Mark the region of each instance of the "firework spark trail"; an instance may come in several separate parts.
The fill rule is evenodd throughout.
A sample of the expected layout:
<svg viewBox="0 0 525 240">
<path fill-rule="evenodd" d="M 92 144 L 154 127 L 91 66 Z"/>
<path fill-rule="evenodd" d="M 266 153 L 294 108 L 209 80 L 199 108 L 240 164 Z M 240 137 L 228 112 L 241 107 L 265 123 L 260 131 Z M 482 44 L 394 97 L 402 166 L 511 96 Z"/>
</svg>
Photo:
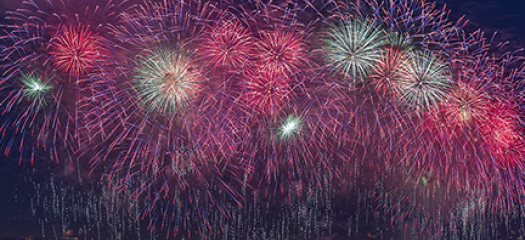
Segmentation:
<svg viewBox="0 0 525 240">
<path fill-rule="evenodd" d="M 146 198 L 151 199 L 151 203 L 143 209 L 142 215 L 154 214 L 159 217 L 151 220 L 150 225 L 155 226 L 156 221 L 168 222 L 175 234 L 183 227 L 188 235 L 195 230 L 191 225 L 195 217 L 204 224 L 196 226 L 199 233 L 205 227 L 212 231 L 206 211 L 200 204 L 205 198 L 216 204 L 216 191 L 225 191 L 236 201 L 243 198 L 229 186 L 237 184 L 234 176 L 225 182 L 222 174 L 239 172 L 237 165 L 227 159 L 237 144 L 234 136 L 221 136 L 210 130 L 227 131 L 236 131 L 237 127 L 224 108 L 211 105 L 220 94 L 213 89 L 222 85 L 222 79 L 212 75 L 214 67 L 203 64 L 211 62 L 197 55 L 203 32 L 212 20 L 221 19 L 221 13 L 211 3 L 166 1 L 161 3 L 147 2 L 121 14 L 121 24 L 112 26 L 113 33 L 120 44 L 121 56 L 108 65 L 100 66 L 95 78 L 98 85 L 93 91 L 93 96 L 109 101 L 89 103 L 97 106 L 93 114 L 92 129 L 103 141 L 94 145 L 97 154 L 91 158 L 93 166 L 99 169 L 106 167 L 110 177 L 122 179 L 116 187 L 119 191 L 128 191 L 137 204 L 139 199 Z M 182 201 L 187 207 L 181 208 L 173 204 L 166 205 L 160 210 L 156 207 L 166 200 L 173 202 Z M 228 214 L 222 205 L 218 204 L 219 211 Z M 126 184 L 134 182 L 145 182 L 131 187 Z M 227 120 L 221 124 L 215 123 L 220 119 Z M 226 142 L 216 142 L 218 137 Z M 198 215 L 192 217 L 192 211 Z M 222 135 L 231 134 L 223 131 Z"/>
<path fill-rule="evenodd" d="M 464 20 L 450 21 L 446 10 L 422 0 L 378 1 L 374 0 L 310 2 L 301 3 L 245 2 L 238 6 L 202 1 L 149 1 L 135 5 L 128 2 L 81 0 L 82 8 L 77 1 L 30 1 L 24 3 L 26 8 L 8 14 L 7 32 L 1 38 L 1 65 L 5 72 L 0 80 L 1 110 L 7 120 L 1 124 L 2 147 L 6 156 L 17 146 L 22 160 L 31 141 L 31 162 L 41 143 L 58 160 L 62 148 L 68 149 L 67 154 L 91 160 L 91 176 L 112 180 L 111 191 L 125 192 L 135 204 L 148 199 L 138 218 L 150 217 L 149 224 L 152 231 L 158 225 L 172 229 L 175 235 L 184 227 L 186 232 L 212 230 L 212 218 L 232 217 L 218 195 L 228 196 L 240 207 L 249 189 L 257 197 L 260 189 L 267 195 L 287 197 L 287 191 L 307 193 L 313 187 L 325 188 L 334 177 L 344 181 L 360 174 L 357 166 L 374 171 L 389 189 L 378 194 L 393 195 L 385 209 L 403 208 L 396 216 L 405 219 L 426 215 L 416 222 L 439 230 L 457 210 L 474 201 L 476 206 L 503 212 L 522 204 L 524 190 L 523 98 L 515 93 L 524 71 L 521 59 L 510 53 L 498 56 L 491 52 L 502 46 L 485 39 L 481 32 L 465 33 Z M 209 216 L 203 202 L 212 202 L 223 216 Z M 299 15 L 319 14 L 313 20 Z M 79 150 L 71 146 L 73 141 L 81 145 Z"/>
<path fill-rule="evenodd" d="M 0 89 L 4 98 L 1 105 L 2 115 L 6 116 L 8 120 L 1 126 L 2 138 L 2 144 L 6 149 L 3 153 L 8 156 L 13 145 L 18 146 L 19 154 L 19 162 L 25 157 L 24 148 L 29 147 L 31 164 L 33 162 L 35 153 L 40 147 L 50 150 L 51 158 L 59 162 L 59 156 L 69 158 L 73 152 L 71 134 L 69 130 L 73 118 L 65 109 L 63 100 L 64 94 L 69 94 L 67 84 L 62 83 L 49 67 L 50 56 L 46 52 L 49 45 L 49 29 L 44 25 L 30 24 L 25 26 L 9 25 L 5 26 L 12 31 L 2 38 L 2 52 L 0 56 L 2 60 L 2 67 L 5 71 L 0 84 Z M 57 148 L 65 147 L 66 155 L 59 154 Z"/>
<path fill-rule="evenodd" d="M 107 1 L 32 1 L 24 1 L 24 8 L 8 12 L 6 18 L 9 22 L 6 26 L 10 32 L 2 38 L 7 41 L 3 42 L 2 67 L 6 69 L 5 76 L 2 81 L 2 88 L 18 88 L 22 85 L 16 83 L 23 76 L 38 76 L 45 81 L 49 87 L 46 92 L 45 106 L 36 107 L 35 102 L 27 110 L 36 109 L 35 115 L 31 118 L 27 115 L 19 115 L 17 122 L 24 121 L 19 126 L 25 134 L 24 128 L 32 127 L 31 136 L 37 138 L 31 141 L 37 144 L 32 148 L 51 139 L 44 147 L 50 147 L 53 158 L 58 162 L 57 148 L 64 148 L 68 159 L 78 152 L 82 136 L 80 126 L 84 118 L 80 110 L 81 106 L 82 93 L 81 88 L 86 88 L 89 84 L 86 78 L 91 71 L 108 53 L 111 48 L 107 40 L 101 36 L 107 34 L 106 21 L 113 21 L 115 8 L 124 8 L 127 1 L 116 4 L 111 0 Z M 24 108 L 23 104 L 18 101 L 19 107 Z M 58 144 L 58 139 L 62 139 L 63 144 Z M 38 129 L 39 133 L 32 134 Z"/>
</svg>

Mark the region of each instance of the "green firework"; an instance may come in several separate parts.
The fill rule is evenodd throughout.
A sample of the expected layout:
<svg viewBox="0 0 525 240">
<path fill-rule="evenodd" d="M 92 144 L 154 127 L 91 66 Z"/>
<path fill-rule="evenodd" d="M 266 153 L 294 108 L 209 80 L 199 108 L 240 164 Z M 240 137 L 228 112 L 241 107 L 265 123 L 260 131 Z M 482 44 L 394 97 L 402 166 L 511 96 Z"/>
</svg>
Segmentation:
<svg viewBox="0 0 525 240">
<path fill-rule="evenodd" d="M 30 73 L 32 74 L 25 73 L 21 73 L 21 80 L 23 84 L 23 92 L 25 97 L 32 101 L 36 101 L 45 104 L 45 96 L 48 91 L 52 89 L 51 85 L 37 73 Z"/>
<path fill-rule="evenodd" d="M 366 77 L 371 67 L 379 61 L 383 47 L 387 43 L 385 33 L 377 29 L 375 25 L 368 21 L 347 20 L 336 26 L 331 26 L 328 31 L 324 40 L 324 47 L 326 54 L 326 60 L 333 69 L 351 77 L 354 79 Z"/>
<path fill-rule="evenodd" d="M 140 103 L 146 107 L 147 111 L 158 111 L 164 114 L 171 114 L 184 109 L 197 97 L 200 92 L 204 77 L 194 66 L 191 58 L 183 54 L 164 49 L 159 49 L 154 51 L 148 56 L 139 61 L 134 78 L 134 83 L 137 90 Z"/>
<path fill-rule="evenodd" d="M 300 117 L 298 117 L 291 115 L 284 121 L 283 121 L 278 129 L 278 135 L 281 140 L 285 140 L 293 138 L 298 134 L 302 127 L 303 121 Z"/>
</svg>

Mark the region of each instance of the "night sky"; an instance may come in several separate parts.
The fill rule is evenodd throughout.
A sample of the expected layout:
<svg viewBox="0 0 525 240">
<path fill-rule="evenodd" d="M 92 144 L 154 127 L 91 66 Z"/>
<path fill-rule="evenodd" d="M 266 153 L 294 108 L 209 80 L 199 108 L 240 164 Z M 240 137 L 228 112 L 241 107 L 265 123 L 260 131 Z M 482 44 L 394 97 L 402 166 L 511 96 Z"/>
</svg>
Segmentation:
<svg viewBox="0 0 525 240">
<path fill-rule="evenodd" d="M 52 172 L 67 172 L 67 168 L 60 164 L 52 163 L 46 166 L 36 160 L 45 160 L 45 157 L 40 156 L 36 158 L 35 166 L 40 172 L 32 174 L 33 168 L 25 162 L 20 165 L 18 163 L 18 158 L 10 159 L 1 154 L 0 161 L 0 240 L 4 237 L 27 236 L 40 236 L 40 226 L 37 219 L 31 213 L 29 200 L 26 196 L 34 191 L 33 186 L 24 181 L 24 174 L 32 175 L 34 178 L 48 179 L 46 176 Z M 469 0 L 438 0 L 438 4 L 447 3 L 447 8 L 451 10 L 451 18 L 458 18 L 464 14 L 469 21 L 467 29 L 473 31 L 480 28 L 489 35 L 497 31 L 498 34 L 494 42 L 501 42 L 508 41 L 509 43 L 506 50 L 512 50 L 525 48 L 525 0 L 515 0 L 499 1 L 479 0 L 475 1 Z M 0 17 L 4 17 L 3 11 L 12 10 L 12 0 L 0 0 Z M 3 116 L 0 116 L 0 122 L 3 122 Z M 525 56 L 524 52 L 519 54 Z M 1 148 L 0 152 L 4 152 Z"/>
</svg>

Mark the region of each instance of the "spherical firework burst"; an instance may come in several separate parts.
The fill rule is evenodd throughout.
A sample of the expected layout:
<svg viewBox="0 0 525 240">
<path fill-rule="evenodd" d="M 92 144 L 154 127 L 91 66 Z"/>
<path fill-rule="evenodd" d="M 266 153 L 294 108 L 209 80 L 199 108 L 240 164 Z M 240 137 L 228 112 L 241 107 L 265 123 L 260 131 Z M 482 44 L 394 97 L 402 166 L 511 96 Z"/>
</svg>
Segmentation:
<svg viewBox="0 0 525 240">
<path fill-rule="evenodd" d="M 464 82 L 458 82 L 450 91 L 447 98 L 443 103 L 439 105 L 440 109 L 440 113 L 443 113 L 443 120 L 450 126 L 454 128 L 460 128 L 473 124 L 474 119 L 479 119 L 483 117 L 488 113 L 487 104 L 490 100 L 489 96 L 483 93 L 483 88 L 475 84 L 468 84 Z"/>
<path fill-rule="evenodd" d="M 55 67 L 63 72 L 68 73 L 74 78 L 77 78 L 82 75 L 87 73 L 94 68 L 98 61 L 101 61 L 107 52 L 101 38 L 96 33 L 92 33 L 86 26 L 68 26 L 62 25 L 58 30 L 55 37 L 51 41 L 51 49 L 49 53 L 52 57 L 52 61 Z"/>
<path fill-rule="evenodd" d="M 479 131 L 482 138 L 490 152 L 494 161 L 498 164 L 505 170 L 517 169 L 524 168 L 521 165 L 522 158 L 525 152 L 525 145 L 523 135 L 523 131 L 520 127 L 520 117 L 517 110 L 513 108 L 509 102 L 503 101 L 490 104 L 484 117 L 480 121 Z M 513 180 L 520 182 L 524 180 L 513 177 Z"/>
<path fill-rule="evenodd" d="M 243 26 L 240 21 L 233 18 L 225 20 L 222 20 L 214 23 L 214 26 L 211 26 L 209 30 L 203 33 L 197 52 L 201 55 L 207 65 L 214 67 L 226 68 L 227 69 L 237 71 L 241 68 L 246 66 L 251 59 L 254 52 L 253 37 L 248 31 L 248 29 Z"/>
<path fill-rule="evenodd" d="M 300 133 L 302 126 L 303 121 L 301 118 L 291 115 L 281 124 L 281 125 L 278 129 L 278 136 L 279 136 L 281 140 L 293 139 L 296 135 L 300 134 Z"/>
<path fill-rule="evenodd" d="M 329 66 L 335 71 L 348 76 L 354 80 L 366 77 L 373 66 L 378 62 L 385 43 L 385 34 L 375 26 L 376 24 L 367 20 L 347 19 L 336 25 L 330 26 L 323 40 L 324 42 L 325 59 Z"/>
<path fill-rule="evenodd" d="M 279 29 L 274 31 L 264 31 L 260 33 L 261 35 L 260 39 L 256 42 L 257 46 L 255 65 L 259 67 L 260 71 L 273 72 L 283 76 L 290 76 L 298 72 L 303 66 L 307 65 L 308 59 L 308 53 L 301 32 L 296 32 L 283 29 Z"/>
<path fill-rule="evenodd" d="M 432 53 L 428 51 L 423 52 L 415 52 L 411 54 L 409 62 L 403 71 L 403 75 L 396 87 L 396 91 L 399 98 L 407 105 L 411 107 L 420 107 L 427 108 L 437 101 L 442 100 L 450 86 L 452 79 L 449 66 Z"/>
<path fill-rule="evenodd" d="M 49 80 L 41 78 L 38 73 L 28 74 L 22 73 L 20 77 L 23 84 L 23 88 L 22 93 L 23 91 L 25 97 L 30 101 L 32 101 L 38 105 L 46 105 L 46 98 L 49 93 L 49 91 L 53 88 L 51 84 L 49 84 Z"/>
<path fill-rule="evenodd" d="M 372 68 L 369 78 L 371 80 L 370 84 L 376 88 L 378 93 L 385 99 L 391 100 L 399 98 L 396 93 L 405 76 L 402 69 L 406 69 L 408 64 L 410 64 L 409 60 L 410 52 L 409 50 L 394 48 L 387 48 L 382 53 L 376 64 Z"/>
<path fill-rule="evenodd" d="M 134 83 L 138 92 L 138 97 L 143 105 L 151 112 L 160 112 L 166 115 L 170 114 L 185 108 L 190 105 L 193 99 L 197 98 L 202 87 L 200 86 L 206 81 L 201 73 L 195 69 L 194 64 L 184 53 L 176 53 L 169 50 L 159 49 L 145 56 L 139 61 L 134 78 Z"/>
</svg>

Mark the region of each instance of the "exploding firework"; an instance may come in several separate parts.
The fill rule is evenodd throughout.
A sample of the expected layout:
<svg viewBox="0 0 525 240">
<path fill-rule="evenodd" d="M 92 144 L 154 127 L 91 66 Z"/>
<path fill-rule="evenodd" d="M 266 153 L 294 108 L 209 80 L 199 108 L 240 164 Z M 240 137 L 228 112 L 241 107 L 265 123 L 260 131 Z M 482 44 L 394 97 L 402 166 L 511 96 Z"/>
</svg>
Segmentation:
<svg viewBox="0 0 525 240">
<path fill-rule="evenodd" d="M 416 52 L 412 54 L 411 53 L 409 62 L 404 70 L 402 78 L 395 88 L 399 98 L 409 106 L 412 107 L 420 107 L 427 108 L 436 102 L 442 100 L 450 86 L 452 79 L 449 66 L 430 52 Z"/>
<path fill-rule="evenodd" d="M 301 67 L 305 66 L 308 61 L 308 53 L 301 32 L 293 32 L 280 29 L 273 31 L 267 31 L 261 32 L 261 38 L 256 43 L 257 45 L 255 65 L 259 67 L 259 71 L 272 72 L 276 73 L 281 76 L 290 76 L 298 72 Z"/>
<path fill-rule="evenodd" d="M 246 27 L 243 26 L 239 20 L 233 19 L 223 20 L 214 23 L 214 26 L 210 26 L 210 30 L 203 33 L 201 42 L 197 51 L 202 57 L 207 65 L 214 67 L 219 67 L 237 71 L 241 68 L 246 67 L 254 51 L 253 38 Z"/>
<path fill-rule="evenodd" d="M 200 86 L 205 80 L 201 73 L 195 70 L 194 63 L 187 57 L 182 54 L 171 52 L 167 50 L 160 49 L 156 52 L 152 52 L 151 56 L 149 55 L 142 57 L 144 59 L 139 61 L 134 78 L 134 84 L 137 88 L 138 96 L 143 106 L 150 112 L 160 112 L 166 115 L 173 113 L 190 105 L 193 99 L 197 98 L 202 87 Z"/>
<path fill-rule="evenodd" d="M 77 78 L 81 75 L 85 74 L 95 67 L 97 61 L 101 61 L 107 52 L 101 38 L 90 31 L 87 27 L 79 26 L 75 27 L 71 26 L 61 26 L 57 32 L 55 37 L 51 40 L 51 51 L 48 53 L 51 55 L 54 66 L 63 72 L 70 74 L 73 79 Z"/>
<path fill-rule="evenodd" d="M 508 55 L 493 57 L 489 43 L 478 33 L 464 35 L 463 19 L 455 23 L 449 22 L 447 12 L 421 0 L 333 2 L 288 2 L 284 3 L 243 1 L 239 4 L 169 0 L 144 2 L 127 8 L 129 1 L 35 0 L 24 2 L 25 9 L 7 14 L 11 22 L 2 38 L 0 57 L 4 76 L 0 79 L 2 148 L 7 156 L 17 147 L 21 158 L 36 155 L 40 147 L 50 150 L 56 161 L 66 156 L 91 164 L 89 177 L 108 180 L 108 193 L 126 197 L 135 218 L 147 218 L 149 229 L 168 228 L 168 235 L 181 233 L 189 237 L 228 236 L 233 231 L 245 231 L 241 236 L 256 235 L 267 224 L 260 221 L 262 201 L 272 199 L 286 206 L 282 216 L 293 216 L 291 222 L 300 222 L 300 218 L 319 219 L 318 215 L 332 214 L 330 192 L 336 190 L 346 193 L 362 188 L 374 186 L 355 195 L 356 206 L 346 208 L 341 221 L 356 222 L 364 216 L 357 209 L 370 209 L 371 205 L 361 203 L 375 191 L 379 196 L 377 206 L 391 212 L 392 222 L 401 225 L 416 224 L 419 233 L 429 229 L 445 232 L 444 227 L 457 228 L 455 221 L 469 218 L 468 211 L 480 207 L 479 213 L 510 212 L 522 203 L 524 166 L 523 97 L 516 94 L 517 82 L 523 79 L 523 68 L 515 68 L 518 58 Z M 253 215 L 253 229 L 231 217 Z M 325 225 L 312 221 L 318 234 L 331 226 L 330 219 Z M 315 209 L 320 195 L 328 208 L 320 213 Z M 310 227 L 296 227 L 308 239 Z"/>
<path fill-rule="evenodd" d="M 239 83 L 239 88 L 241 92 L 239 97 L 240 101 L 244 103 L 243 105 L 248 106 L 252 111 L 247 111 L 250 112 L 261 113 L 270 116 L 274 116 L 283 110 L 286 104 L 291 101 L 294 95 L 294 81 L 286 76 L 283 76 L 274 72 L 255 72 L 253 77 L 246 77 L 246 80 Z"/>
<path fill-rule="evenodd" d="M 47 63 L 49 59 L 45 49 L 49 46 L 49 39 L 45 38 L 47 29 L 38 25 L 21 27 L 14 25 L 9 26 L 12 31 L 2 38 L 1 64 L 5 72 L 0 83 L 0 89 L 2 93 L 2 114 L 6 119 L 1 128 L 2 136 L 12 136 L 10 137 L 3 137 L 1 142 L 5 149 L 4 154 L 8 156 L 12 147 L 16 146 L 20 153 L 20 161 L 29 154 L 32 163 L 38 149 L 49 150 L 54 160 L 58 161 L 59 156 L 68 158 L 72 154 L 71 145 L 71 138 L 69 130 L 73 118 L 64 107 L 62 102 L 64 95 L 69 95 L 67 84 L 61 82 L 61 78 L 57 77 Z M 57 150 L 62 145 L 65 149 L 66 155 L 59 154 Z M 24 152 L 25 148 L 29 148 L 29 152 Z"/>
<path fill-rule="evenodd" d="M 378 30 L 374 23 L 367 20 L 360 20 L 348 19 L 336 25 L 329 28 L 324 40 L 325 44 L 325 58 L 329 66 L 335 71 L 343 74 L 354 80 L 360 78 L 365 78 L 368 74 L 371 68 L 378 62 L 385 43 L 385 34 L 380 30 Z"/>
<path fill-rule="evenodd" d="M 374 66 L 369 77 L 371 80 L 370 84 L 376 88 L 378 93 L 384 99 L 390 100 L 399 98 L 398 93 L 399 87 L 402 83 L 404 78 L 403 69 L 406 69 L 409 63 L 409 59 L 410 51 L 402 49 L 390 48 L 385 50 L 381 55 L 378 62 Z"/>
</svg>

